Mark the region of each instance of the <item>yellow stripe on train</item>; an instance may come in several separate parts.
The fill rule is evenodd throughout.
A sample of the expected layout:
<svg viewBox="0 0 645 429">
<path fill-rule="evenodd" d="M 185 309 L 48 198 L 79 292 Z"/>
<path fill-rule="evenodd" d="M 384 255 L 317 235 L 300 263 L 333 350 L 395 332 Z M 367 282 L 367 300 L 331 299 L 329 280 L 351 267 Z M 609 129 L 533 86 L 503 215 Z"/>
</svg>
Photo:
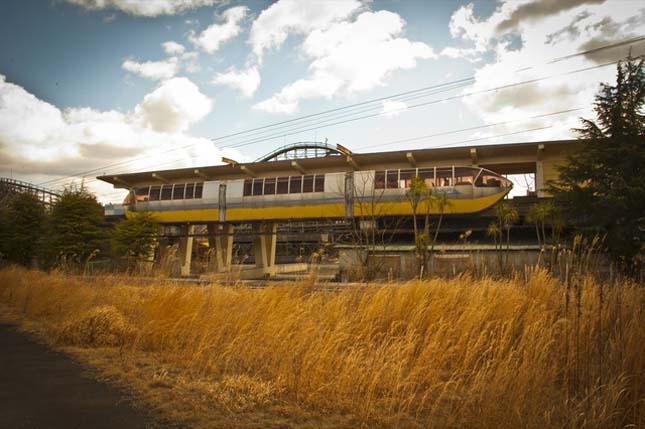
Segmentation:
<svg viewBox="0 0 645 429">
<path fill-rule="evenodd" d="M 226 222 L 290 219 L 339 218 L 345 216 L 345 207 L 343 203 L 335 203 L 331 204 L 320 204 L 285 206 L 249 207 L 226 208 Z M 206 209 L 176 210 L 167 210 L 153 211 L 157 220 L 162 223 L 186 223 L 213 222 L 219 220 L 219 211 L 216 207 Z M 364 201 L 354 203 L 354 216 L 359 217 L 377 215 L 377 216 L 412 215 L 412 209 L 409 202 L 405 201 L 387 202 L 378 202 Z M 483 197 L 468 199 L 449 199 L 444 211 L 445 214 L 467 214 L 480 212 L 494 205 L 507 194 L 508 189 L 498 193 Z M 430 214 L 437 215 L 441 210 L 435 205 L 430 207 Z M 419 206 L 418 213 L 425 213 L 425 208 Z M 130 217 L 132 212 L 126 210 L 126 216 Z"/>
</svg>

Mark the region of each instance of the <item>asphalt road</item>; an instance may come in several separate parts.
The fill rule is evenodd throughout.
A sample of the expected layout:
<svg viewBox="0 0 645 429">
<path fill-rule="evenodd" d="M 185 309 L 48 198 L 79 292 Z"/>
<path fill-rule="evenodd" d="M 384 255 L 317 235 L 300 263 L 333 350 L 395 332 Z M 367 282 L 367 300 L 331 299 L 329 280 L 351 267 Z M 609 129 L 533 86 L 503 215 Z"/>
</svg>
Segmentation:
<svg viewBox="0 0 645 429">
<path fill-rule="evenodd" d="M 141 410 L 134 409 L 123 392 L 112 386 L 94 380 L 87 375 L 87 370 L 65 354 L 56 352 L 37 342 L 27 334 L 20 332 L 12 325 L 0 324 L 0 428 L 66 428 L 115 428 L 120 429 L 157 427 L 151 417 Z"/>
</svg>

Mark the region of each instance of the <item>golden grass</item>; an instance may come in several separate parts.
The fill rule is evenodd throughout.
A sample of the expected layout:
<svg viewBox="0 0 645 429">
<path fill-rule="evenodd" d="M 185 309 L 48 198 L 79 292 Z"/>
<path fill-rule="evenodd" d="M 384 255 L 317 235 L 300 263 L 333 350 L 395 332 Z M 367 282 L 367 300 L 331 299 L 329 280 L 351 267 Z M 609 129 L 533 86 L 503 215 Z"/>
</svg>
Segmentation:
<svg viewBox="0 0 645 429">
<path fill-rule="evenodd" d="M 9 268 L 0 272 L 0 300 L 25 320 L 35 321 L 52 344 L 76 346 L 77 354 L 133 387 L 148 402 L 169 416 L 203 427 L 618 427 L 644 427 L 645 354 L 645 289 L 626 282 L 610 288 L 587 277 L 575 279 L 566 287 L 541 270 L 527 277 L 505 280 L 460 278 L 356 288 L 340 292 L 315 292 L 305 286 L 283 285 L 260 290 L 179 285 L 130 286 L 122 279 L 106 277 L 88 282 L 59 275 Z"/>
</svg>

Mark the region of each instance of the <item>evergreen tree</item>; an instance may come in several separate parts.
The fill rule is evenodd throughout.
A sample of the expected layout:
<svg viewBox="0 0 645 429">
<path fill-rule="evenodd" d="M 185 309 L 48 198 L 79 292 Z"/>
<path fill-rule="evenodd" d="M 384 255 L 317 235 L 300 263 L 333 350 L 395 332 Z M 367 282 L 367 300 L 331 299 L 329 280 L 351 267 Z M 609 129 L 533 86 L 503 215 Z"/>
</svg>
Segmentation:
<svg viewBox="0 0 645 429">
<path fill-rule="evenodd" d="M 93 255 L 107 250 L 107 230 L 105 225 L 103 208 L 98 202 L 95 196 L 82 187 L 78 189 L 67 188 L 53 206 L 50 218 L 46 248 L 50 263 L 59 262 L 63 259 L 69 262 L 84 263 Z"/>
<path fill-rule="evenodd" d="M 581 152 L 569 157 L 568 162 L 560 168 L 560 179 L 551 185 L 551 191 L 567 209 L 579 225 L 590 231 L 606 234 L 606 244 L 611 255 L 618 261 L 629 264 L 642 248 L 645 228 L 645 126 L 644 104 L 645 100 L 645 79 L 643 59 L 635 60 L 630 57 L 617 65 L 616 85 L 602 84 L 594 105 L 597 120 L 582 119 L 582 127 L 575 130 L 580 137 L 586 139 Z"/>
<path fill-rule="evenodd" d="M 46 217 L 44 206 L 35 195 L 28 193 L 20 193 L 11 197 L 6 207 L 0 211 L 0 252 L 3 258 L 21 265 L 30 266 L 37 255 L 43 235 Z"/>
<path fill-rule="evenodd" d="M 148 256 L 153 250 L 155 242 L 155 238 L 158 228 L 158 224 L 155 219 L 153 214 L 146 212 L 137 212 L 132 214 L 129 218 L 120 222 L 116 225 L 112 242 L 114 251 L 116 255 L 126 258 L 129 269 L 136 261 Z"/>
</svg>

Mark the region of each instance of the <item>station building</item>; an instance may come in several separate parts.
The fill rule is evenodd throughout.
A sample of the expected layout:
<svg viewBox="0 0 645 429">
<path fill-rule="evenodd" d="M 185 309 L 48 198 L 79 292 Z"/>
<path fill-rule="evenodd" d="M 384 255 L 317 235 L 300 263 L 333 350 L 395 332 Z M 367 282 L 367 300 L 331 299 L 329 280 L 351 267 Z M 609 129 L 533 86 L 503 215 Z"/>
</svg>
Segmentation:
<svg viewBox="0 0 645 429">
<path fill-rule="evenodd" d="M 566 157 L 582 149 L 583 143 L 579 140 L 468 146 L 366 153 L 355 153 L 343 146 L 316 142 L 302 142 L 282 147 L 254 162 L 245 163 L 224 158 L 221 165 L 98 176 L 98 179 L 129 191 L 124 204 L 125 214 L 143 210 L 153 212 L 168 232 L 173 230 L 179 241 L 179 261 L 182 275 L 192 275 L 193 242 L 201 237 L 210 250 L 212 262 L 209 269 L 216 272 L 230 271 L 233 260 L 233 242 L 250 242 L 254 267 L 246 271 L 247 277 L 264 277 L 276 274 L 276 250 L 279 241 L 298 242 L 312 236 L 325 237 L 356 221 L 362 228 L 380 228 L 379 219 L 409 218 L 413 212 L 405 193 L 415 177 L 420 177 L 435 195 L 443 195 L 449 203 L 441 208 L 428 206 L 425 210 L 434 216 L 440 212 L 446 217 L 446 231 L 459 230 L 472 225 L 471 229 L 481 228 L 492 214 L 492 207 L 510 192 L 512 185 L 506 176 L 524 174 L 533 176 L 535 192 L 526 199 L 513 199 L 522 215 L 529 203 L 548 197 L 547 183 L 557 177 L 557 167 L 566 161 Z"/>
</svg>

